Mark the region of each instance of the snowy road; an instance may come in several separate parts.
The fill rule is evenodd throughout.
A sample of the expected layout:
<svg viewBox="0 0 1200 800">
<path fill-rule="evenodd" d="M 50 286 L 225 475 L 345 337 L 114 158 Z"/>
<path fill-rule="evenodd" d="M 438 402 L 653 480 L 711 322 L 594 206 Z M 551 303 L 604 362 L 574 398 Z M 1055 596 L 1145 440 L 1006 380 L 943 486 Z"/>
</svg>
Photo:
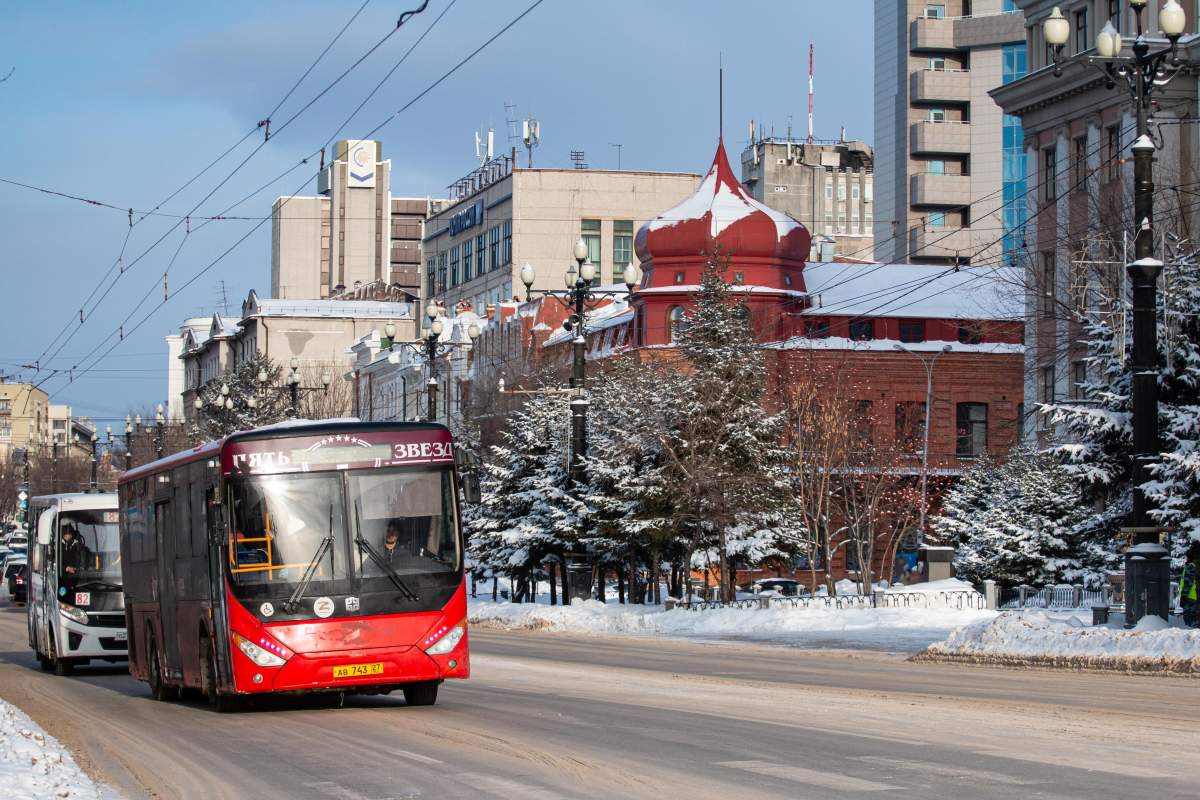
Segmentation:
<svg viewBox="0 0 1200 800">
<path fill-rule="evenodd" d="M 55 678 L 38 671 L 25 645 L 23 610 L 0 605 L 0 696 L 15 703 L 73 751 L 81 767 L 132 797 L 459 798 L 879 798 L 1087 798 L 1123 796 L 1193 799 L 1200 738 L 1193 715 L 1200 706 L 1200 680 L 1012 671 L 907 662 L 885 655 L 620 638 L 580 638 L 541 632 L 473 632 L 473 680 L 445 686 L 437 707 L 408 709 L 398 697 L 351 699 L 343 709 L 295 701 L 237 715 L 219 715 L 196 703 L 155 704 L 142 686 L 118 670 L 83 670 L 74 678 Z"/>
</svg>

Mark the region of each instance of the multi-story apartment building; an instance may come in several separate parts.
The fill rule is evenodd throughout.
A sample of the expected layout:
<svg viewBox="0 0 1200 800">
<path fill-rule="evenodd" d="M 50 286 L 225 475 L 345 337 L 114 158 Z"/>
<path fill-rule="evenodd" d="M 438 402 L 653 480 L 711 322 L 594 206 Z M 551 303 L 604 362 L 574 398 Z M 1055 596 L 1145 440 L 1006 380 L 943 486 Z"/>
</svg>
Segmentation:
<svg viewBox="0 0 1200 800">
<path fill-rule="evenodd" d="M 1136 228 L 1132 215 L 1132 157 L 1129 148 L 1136 137 L 1133 107 L 1123 80 L 1109 90 L 1104 73 L 1086 61 L 1095 54 L 1095 38 L 1108 22 L 1125 36 L 1124 52 L 1129 55 L 1135 20 L 1127 0 L 1016 0 L 1024 19 L 1030 71 L 1027 76 L 994 89 L 992 95 L 1005 113 L 1021 120 L 1030 191 L 1027 197 L 1028 228 L 1025 253 L 1026 329 L 1025 401 L 1028 407 L 1078 396 L 1079 384 L 1088 377 L 1081 321 L 1084 315 L 1121 307 L 1104 302 L 1119 295 Z M 1195 121 L 1200 81 L 1185 71 L 1158 92 L 1150 127 L 1159 149 L 1155 156 L 1155 182 L 1158 187 L 1194 185 L 1200 144 Z M 1168 190 L 1155 193 L 1156 252 L 1161 259 L 1174 237 L 1187 238 L 1200 222 L 1193 200 Z M 1060 75 L 1056 77 L 1052 51 L 1045 45 L 1042 24 L 1056 6 L 1071 24 L 1071 36 L 1061 55 Z M 1028 420 L 1026 432 L 1051 435 L 1045 416 L 1035 415 Z M 1185 34 L 1180 53 L 1192 59 L 1200 58 L 1200 43 Z M 1150 3 L 1143 17 L 1148 31 L 1157 31 L 1158 4 Z M 1198 30 L 1195 4 L 1187 17 L 1191 32 Z M 1152 41 L 1155 48 L 1166 46 L 1166 40 Z"/>
<path fill-rule="evenodd" d="M 873 152 L 869 145 L 861 141 L 810 141 L 773 137 L 753 139 L 741 154 L 741 181 L 755 199 L 802 222 L 814 236 L 810 261 L 830 260 L 835 256 L 873 260 Z"/>
<path fill-rule="evenodd" d="M 50 404 L 48 410 L 50 425 L 50 442 L 58 446 L 60 454 L 89 456 L 91 452 L 91 437 L 97 433 L 95 426 L 88 417 L 76 417 L 71 406 L 60 404 Z"/>
<path fill-rule="evenodd" d="M 1026 45 L 1022 15 L 1015 0 L 875 0 L 875 258 L 892 262 L 993 263 L 1012 258 L 1020 246 L 1023 208 L 1018 201 L 1026 189 L 1019 119 L 1005 115 L 988 93 L 1025 73 Z"/>
<path fill-rule="evenodd" d="M 9 458 L 13 448 L 36 448 L 49 442 L 49 412 L 48 395 L 40 389 L 26 383 L 9 383 L 0 375 L 0 458 Z"/>
<path fill-rule="evenodd" d="M 581 238 L 587 243 L 591 261 L 597 265 L 600 284 L 619 283 L 624 266 L 634 260 L 634 234 L 643 223 L 692 192 L 701 180 L 697 174 L 575 169 L 513 169 L 513 159 L 504 156 L 493 160 L 451 187 L 451 204 L 425 222 L 424 253 L 425 264 L 424 301 L 437 300 L 453 315 L 460 305 L 471 305 L 479 316 L 486 316 L 486 308 L 514 298 L 514 287 L 523 293 L 519 272 L 524 263 L 532 264 L 537 275 L 534 290 L 561 289 L 575 242 Z"/>
<path fill-rule="evenodd" d="M 272 296 L 282 299 L 324 299 L 360 284 L 395 284 L 416 294 L 419 290 L 420 245 L 424 218 L 444 202 L 424 198 L 393 197 L 390 190 L 391 161 L 382 158 L 380 142 L 369 140 L 344 140 L 336 143 L 332 159 L 319 173 L 318 196 L 280 196 L 272 206 Z"/>
</svg>

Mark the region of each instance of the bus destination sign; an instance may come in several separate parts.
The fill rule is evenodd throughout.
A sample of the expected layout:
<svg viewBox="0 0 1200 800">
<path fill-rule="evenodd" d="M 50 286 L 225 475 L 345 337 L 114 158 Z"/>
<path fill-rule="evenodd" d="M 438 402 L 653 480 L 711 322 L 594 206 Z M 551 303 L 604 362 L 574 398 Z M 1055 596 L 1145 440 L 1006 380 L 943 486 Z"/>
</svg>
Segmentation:
<svg viewBox="0 0 1200 800">
<path fill-rule="evenodd" d="M 452 464 L 454 460 L 453 446 L 449 432 L 442 429 L 376 431 L 281 438 L 237 440 L 228 444 L 224 450 L 222 468 L 224 474 L 273 474 L 319 470 L 355 469 L 425 464 Z"/>
</svg>

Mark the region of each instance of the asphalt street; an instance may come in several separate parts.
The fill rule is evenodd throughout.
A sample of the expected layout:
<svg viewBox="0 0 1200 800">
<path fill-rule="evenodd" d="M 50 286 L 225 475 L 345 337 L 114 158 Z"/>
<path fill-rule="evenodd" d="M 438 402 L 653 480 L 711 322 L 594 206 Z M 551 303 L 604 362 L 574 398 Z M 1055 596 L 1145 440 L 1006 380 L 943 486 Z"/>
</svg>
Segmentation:
<svg viewBox="0 0 1200 800">
<path fill-rule="evenodd" d="M 401 696 L 349 698 L 341 709 L 327 699 L 283 700 L 235 714 L 217 714 L 198 701 L 158 703 L 120 668 L 83 668 L 67 679 L 40 672 L 25 642 L 24 609 L 0 604 L 0 697 L 15 703 L 70 748 L 88 772 L 128 797 L 197 798 L 522 798 L 887 798 L 1082 798 L 1113 797 L 1194 798 L 1200 795 L 1200 681 L 1176 678 L 1105 675 L 909 663 L 897 656 L 754 646 L 472 630 L 472 680 L 445 684 L 435 707 L 407 708 Z"/>
</svg>

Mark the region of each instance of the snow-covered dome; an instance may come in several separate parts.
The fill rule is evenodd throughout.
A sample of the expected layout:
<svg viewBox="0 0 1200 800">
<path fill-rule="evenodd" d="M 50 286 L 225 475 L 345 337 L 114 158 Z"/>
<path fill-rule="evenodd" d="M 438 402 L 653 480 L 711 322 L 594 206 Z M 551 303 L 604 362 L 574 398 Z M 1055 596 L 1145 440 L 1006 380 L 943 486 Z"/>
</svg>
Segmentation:
<svg viewBox="0 0 1200 800">
<path fill-rule="evenodd" d="M 809 253 L 811 237 L 805 226 L 788 215 L 770 208 L 754 199 L 736 178 L 729 164 L 723 142 L 719 142 L 710 171 L 693 194 L 641 227 L 638 232 L 635 245 L 639 260 L 645 264 L 657 261 L 680 259 L 694 259 L 715 240 L 738 261 L 765 259 L 801 271 Z"/>
</svg>

